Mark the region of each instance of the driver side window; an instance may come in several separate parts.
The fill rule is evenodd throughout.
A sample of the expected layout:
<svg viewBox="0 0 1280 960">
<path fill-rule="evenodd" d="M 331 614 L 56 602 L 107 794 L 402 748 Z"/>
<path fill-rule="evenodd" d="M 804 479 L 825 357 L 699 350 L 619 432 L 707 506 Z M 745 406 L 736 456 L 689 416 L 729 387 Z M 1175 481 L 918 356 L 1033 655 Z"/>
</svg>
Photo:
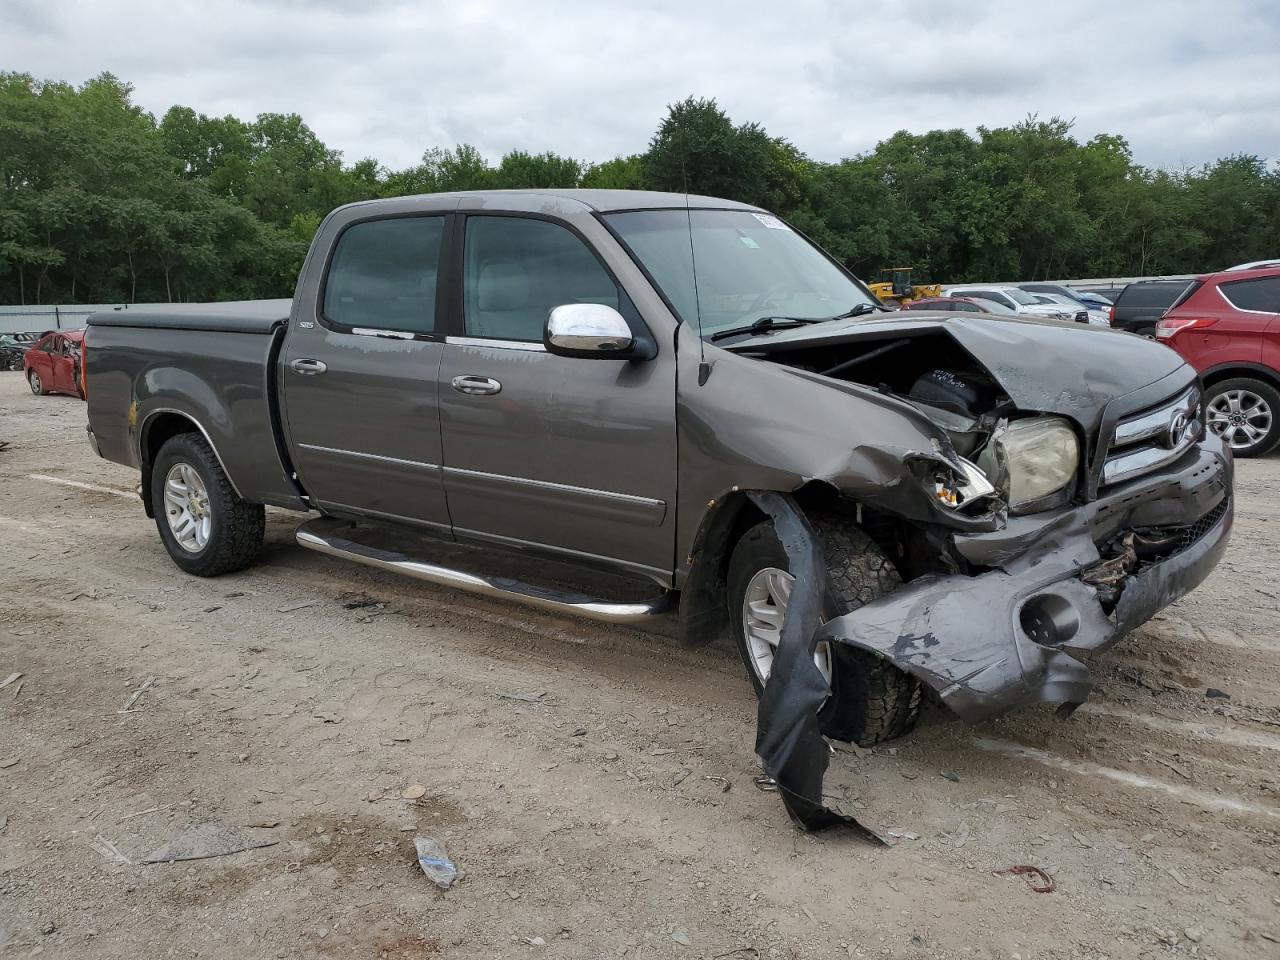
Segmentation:
<svg viewBox="0 0 1280 960">
<path fill-rule="evenodd" d="M 466 225 L 464 268 L 464 327 L 466 336 L 540 343 L 549 310 L 563 304 L 596 303 L 619 309 L 621 299 L 617 286 L 589 248 L 569 229 L 548 221 L 517 217 L 469 216 Z"/>
</svg>

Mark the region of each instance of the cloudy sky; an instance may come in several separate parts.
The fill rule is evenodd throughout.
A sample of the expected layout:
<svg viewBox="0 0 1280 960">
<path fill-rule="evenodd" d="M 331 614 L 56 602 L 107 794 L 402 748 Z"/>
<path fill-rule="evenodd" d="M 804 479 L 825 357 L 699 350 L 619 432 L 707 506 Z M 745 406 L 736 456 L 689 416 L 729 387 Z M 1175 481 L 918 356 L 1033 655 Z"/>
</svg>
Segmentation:
<svg viewBox="0 0 1280 960">
<path fill-rule="evenodd" d="M 1239 151 L 1280 160 L 1280 3 L 1270 0 L 889 0 L 873 4 L 827 0 L 594 0 L 108 0 L 0 0 L 0 68 L 78 82 L 105 70 L 135 84 L 137 101 L 158 116 L 175 102 L 212 115 L 299 112 L 329 146 L 342 150 L 348 161 L 371 155 L 393 168 L 412 164 L 429 146 L 471 142 L 492 159 L 514 147 L 598 160 L 643 149 L 667 105 L 690 94 L 715 97 L 736 121 L 755 120 L 818 159 L 831 160 L 869 149 L 896 130 L 1010 125 L 1030 114 L 1074 118 L 1080 138 L 1111 131 L 1128 137 L 1139 163 L 1180 168 Z"/>
</svg>

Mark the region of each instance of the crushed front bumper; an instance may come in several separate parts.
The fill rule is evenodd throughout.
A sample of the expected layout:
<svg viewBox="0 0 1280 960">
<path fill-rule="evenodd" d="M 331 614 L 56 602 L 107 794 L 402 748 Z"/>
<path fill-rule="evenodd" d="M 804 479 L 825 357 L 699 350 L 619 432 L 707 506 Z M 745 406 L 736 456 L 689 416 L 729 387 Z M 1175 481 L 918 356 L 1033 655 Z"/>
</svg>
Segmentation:
<svg viewBox="0 0 1280 960">
<path fill-rule="evenodd" d="M 880 654 L 925 683 L 957 716 L 970 721 L 986 719 L 1028 702 L 1043 701 L 1074 705 L 1086 700 L 1093 685 L 1085 661 L 1196 587 L 1216 566 L 1227 546 L 1233 519 L 1231 455 L 1219 439 L 1210 435 L 1177 465 L 1119 486 L 1092 503 L 1046 516 L 1014 519 L 1002 532 L 956 537 L 957 553 L 992 568 L 975 576 L 955 575 L 923 578 L 818 628 L 817 639 L 851 644 Z M 1100 561 L 1098 545 L 1124 529 L 1174 526 L 1182 532 L 1176 548 L 1162 559 L 1140 565 L 1121 581 L 1118 601 L 1106 611 L 1095 588 L 1081 579 L 1081 573 Z"/>
</svg>

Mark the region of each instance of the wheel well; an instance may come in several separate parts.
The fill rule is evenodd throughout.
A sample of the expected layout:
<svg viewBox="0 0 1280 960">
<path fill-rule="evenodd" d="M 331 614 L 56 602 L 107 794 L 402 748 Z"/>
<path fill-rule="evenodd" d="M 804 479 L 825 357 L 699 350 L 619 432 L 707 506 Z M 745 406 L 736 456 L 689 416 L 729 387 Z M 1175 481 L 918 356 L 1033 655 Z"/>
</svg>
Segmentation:
<svg viewBox="0 0 1280 960">
<path fill-rule="evenodd" d="M 1280 390 L 1280 374 L 1269 368 L 1261 366 L 1234 366 L 1214 369 L 1205 373 L 1202 377 L 1203 384 L 1207 388 L 1225 380 L 1240 377 L 1254 379 L 1264 382 L 1276 389 Z"/>
<path fill-rule="evenodd" d="M 199 429 L 193 420 L 181 414 L 170 412 L 164 412 L 155 415 L 145 422 L 140 444 L 141 460 L 141 489 L 145 512 L 148 517 L 154 517 L 151 489 L 152 466 L 160 450 L 167 441 L 178 435 L 185 433 L 199 433 Z"/>
<path fill-rule="evenodd" d="M 708 511 L 693 545 L 690 572 L 681 592 L 679 634 L 681 644 L 688 646 L 701 646 L 728 635 L 730 625 L 724 600 L 729 562 L 735 547 L 743 535 L 754 526 L 769 518 L 751 500 L 746 492 L 734 491 L 714 504 Z M 947 572 L 939 558 L 944 551 L 920 530 L 900 518 L 869 508 L 859 510 L 858 505 L 842 497 L 836 489 L 825 481 L 812 480 L 790 493 L 801 509 L 811 519 L 824 515 L 843 515 L 855 520 L 897 568 L 904 582 L 927 572 Z"/>
</svg>

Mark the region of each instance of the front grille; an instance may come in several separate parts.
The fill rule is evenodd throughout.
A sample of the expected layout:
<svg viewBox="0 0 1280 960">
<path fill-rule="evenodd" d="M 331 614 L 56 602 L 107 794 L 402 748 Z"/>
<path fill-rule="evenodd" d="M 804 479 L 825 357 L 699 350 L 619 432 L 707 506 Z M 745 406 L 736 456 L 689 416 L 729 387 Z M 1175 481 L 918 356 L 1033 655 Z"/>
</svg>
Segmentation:
<svg viewBox="0 0 1280 960">
<path fill-rule="evenodd" d="M 1179 551 L 1188 548 L 1208 533 L 1222 518 L 1230 507 L 1230 496 L 1224 496 L 1217 506 L 1193 523 L 1178 530 L 1178 538 L 1175 550 Z"/>
<path fill-rule="evenodd" d="M 1160 468 L 1177 459 L 1199 439 L 1202 429 L 1200 414 L 1200 390 L 1194 386 L 1159 404 L 1120 421 L 1113 430 L 1101 480 L 1103 486 L 1134 478 Z"/>
</svg>

